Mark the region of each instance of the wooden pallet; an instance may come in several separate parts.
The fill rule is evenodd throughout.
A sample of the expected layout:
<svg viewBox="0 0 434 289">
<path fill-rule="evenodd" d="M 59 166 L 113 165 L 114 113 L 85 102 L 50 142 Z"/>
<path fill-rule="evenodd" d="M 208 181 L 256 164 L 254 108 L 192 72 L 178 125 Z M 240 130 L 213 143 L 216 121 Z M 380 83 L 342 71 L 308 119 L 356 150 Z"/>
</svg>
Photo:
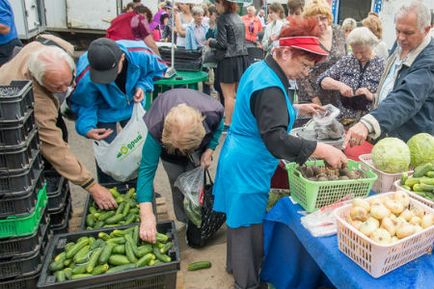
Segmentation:
<svg viewBox="0 0 434 289">
<path fill-rule="evenodd" d="M 73 213 L 69 222 L 69 226 L 68 231 L 71 232 L 77 232 L 81 230 L 80 225 L 81 227 L 81 222 L 84 214 L 83 209 L 84 208 L 73 208 Z M 158 197 L 160 198 L 156 198 L 157 214 L 157 220 L 160 221 L 165 221 L 169 220 L 168 209 L 166 202 L 166 199 L 163 197 Z"/>
</svg>

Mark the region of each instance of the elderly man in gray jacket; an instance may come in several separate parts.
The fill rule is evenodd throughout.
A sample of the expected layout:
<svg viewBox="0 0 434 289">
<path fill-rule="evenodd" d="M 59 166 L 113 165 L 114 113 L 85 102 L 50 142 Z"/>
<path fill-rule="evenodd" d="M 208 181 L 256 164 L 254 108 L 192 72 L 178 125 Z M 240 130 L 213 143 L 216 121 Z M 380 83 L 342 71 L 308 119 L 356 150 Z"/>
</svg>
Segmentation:
<svg viewBox="0 0 434 289">
<path fill-rule="evenodd" d="M 415 1 L 402 6 L 396 16 L 395 21 L 397 48 L 389 57 L 375 97 L 374 105 L 375 109 L 361 119 L 359 123 L 350 128 L 346 135 L 345 146 L 349 143 L 352 147 L 359 145 L 369 136 L 375 139 L 380 137 L 391 136 L 399 138 L 406 141 L 414 135 L 421 132 L 434 134 L 434 40 L 429 36 L 430 26 L 430 12 L 424 4 Z"/>
</svg>

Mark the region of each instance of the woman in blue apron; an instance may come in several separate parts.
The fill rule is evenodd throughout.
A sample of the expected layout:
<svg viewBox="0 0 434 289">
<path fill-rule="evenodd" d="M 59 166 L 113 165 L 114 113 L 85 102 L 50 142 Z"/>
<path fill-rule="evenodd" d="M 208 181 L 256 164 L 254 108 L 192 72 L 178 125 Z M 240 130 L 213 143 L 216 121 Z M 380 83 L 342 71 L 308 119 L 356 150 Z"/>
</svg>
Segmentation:
<svg viewBox="0 0 434 289">
<path fill-rule="evenodd" d="M 280 35 L 279 46 L 264 60 L 250 66 L 243 75 L 238 88 L 236 104 L 232 123 L 220 155 L 214 187 L 215 202 L 214 210 L 227 214 L 227 259 L 226 270 L 234 276 L 235 288 L 267 288 L 258 279 L 263 256 L 263 236 L 262 223 L 265 215 L 271 178 L 281 158 L 302 164 L 311 156 L 323 159 L 333 167 L 339 167 L 346 162 L 346 156 L 339 150 L 327 145 L 301 139 L 288 134 L 291 129 L 298 114 L 312 114 L 321 108 L 314 104 L 293 104 L 294 88 L 290 86 L 289 79 L 294 80 L 308 76 L 311 67 L 329 54 L 321 47 L 316 34 L 318 21 L 313 19 L 291 19 L 290 28 L 283 29 Z"/>
</svg>

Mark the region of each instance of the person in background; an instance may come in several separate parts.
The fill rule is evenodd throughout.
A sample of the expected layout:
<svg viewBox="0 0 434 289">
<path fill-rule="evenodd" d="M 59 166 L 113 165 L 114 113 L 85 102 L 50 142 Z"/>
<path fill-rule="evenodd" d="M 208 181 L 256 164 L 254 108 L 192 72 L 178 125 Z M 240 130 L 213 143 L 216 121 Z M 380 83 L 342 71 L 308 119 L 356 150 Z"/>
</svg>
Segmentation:
<svg viewBox="0 0 434 289">
<path fill-rule="evenodd" d="M 153 191 L 153 182 L 160 158 L 168 177 L 172 193 L 173 203 L 176 219 L 184 223 L 188 221 L 183 204 L 184 196 L 174 184 L 179 175 L 201 165 L 204 168 L 208 168 L 212 161 L 212 155 L 218 144 L 223 128 L 223 108 L 219 102 L 211 97 L 196 90 L 186 89 L 171 89 L 158 96 L 144 117 L 144 122 L 149 130 L 143 149 L 143 154 L 138 173 L 137 192 L 137 200 L 140 205 L 140 237 L 144 240 L 155 244 L 156 238 L 156 220 L 152 209 Z"/>
<path fill-rule="evenodd" d="M 431 10 L 431 27 L 430 34 L 434 39 L 434 10 Z"/>
<path fill-rule="evenodd" d="M 161 16 L 160 23 L 161 37 L 160 41 L 165 42 L 171 42 L 171 34 L 172 32 L 171 27 L 169 24 L 169 20 L 170 15 L 168 14 L 162 14 Z"/>
<path fill-rule="evenodd" d="M 260 9 L 258 13 L 258 17 L 260 20 L 263 27 L 267 26 L 266 25 L 265 13 L 264 9 Z"/>
<path fill-rule="evenodd" d="M 303 0 L 288 0 L 287 7 L 288 5 L 288 12 L 289 16 L 298 16 L 302 15 L 304 9 L 305 3 L 305 1 Z"/>
<path fill-rule="evenodd" d="M 232 119 L 232 115 L 234 107 L 235 96 L 238 84 L 243 73 L 250 64 L 246 45 L 245 44 L 245 28 L 242 19 L 236 12 L 238 8 L 237 4 L 226 0 L 216 0 L 215 4 L 217 10 L 220 15 L 217 21 L 217 37 L 208 39 L 208 45 L 216 50 L 217 66 L 216 80 L 219 84 L 224 98 L 225 116 L 225 132 L 229 129 Z"/>
<path fill-rule="evenodd" d="M 384 69 L 384 59 L 375 55 L 374 49 L 377 45 L 378 41 L 377 37 L 366 27 L 360 27 L 353 30 L 347 37 L 347 43 L 351 48 L 352 54 L 343 57 L 335 64 L 319 76 L 318 83 L 323 90 L 331 90 L 338 91 L 341 97 L 342 107 L 340 118 L 340 122 L 346 126 L 354 124 L 359 121 L 362 116 L 368 113 L 372 107 L 372 103 L 382 74 Z"/>
<path fill-rule="evenodd" d="M 153 82 L 155 78 L 162 77 L 167 68 L 159 56 L 154 53 L 141 41 L 120 40 L 116 42 L 106 38 L 100 38 L 91 42 L 88 51 L 80 56 L 77 66 L 77 85 L 70 98 L 72 111 L 77 115 L 75 126 L 79 134 L 93 140 L 104 140 L 110 144 L 117 135 L 117 124 L 124 126 L 130 119 L 135 102 L 142 103 L 145 93 L 153 91 L 154 87 Z M 105 183 L 113 182 L 112 178 L 101 171 L 97 165 L 98 180 Z"/>
<path fill-rule="evenodd" d="M 161 15 L 166 14 L 167 14 L 166 10 L 167 2 L 162 1 L 158 6 L 158 10 L 153 17 L 151 22 L 149 22 L 149 26 L 152 32 L 154 29 L 158 29 L 160 24 Z M 170 6 L 170 3 L 169 4 Z"/>
<path fill-rule="evenodd" d="M 290 19 L 289 27 L 282 29 L 279 40 L 279 46 L 263 60 L 253 64 L 247 69 L 240 81 L 232 125 L 221 150 L 213 189 L 214 197 L 214 211 L 226 213 L 227 235 L 227 247 L 226 270 L 235 280 L 234 288 L 247 289 L 257 289 L 268 288 L 259 278 L 264 249 L 263 238 L 263 220 L 265 216 L 271 178 L 280 160 L 284 159 L 302 164 L 310 157 L 324 159 L 331 167 L 340 167 L 347 162 L 345 155 L 339 150 L 326 144 L 309 141 L 293 136 L 289 133 L 298 114 L 313 114 L 322 109 L 317 104 L 292 104 L 295 87 L 290 88 L 289 79 L 305 78 L 309 73 L 311 68 L 328 54 L 321 46 L 318 37 L 318 20 L 314 18 L 307 19 L 299 17 L 295 20 Z"/>
<path fill-rule="evenodd" d="M 0 85 L 10 85 L 10 81 L 25 80 L 33 81 L 32 88 L 34 100 L 34 115 L 40 141 L 40 150 L 45 162 L 45 168 L 52 167 L 59 173 L 74 184 L 79 186 L 90 193 L 96 204 L 102 209 L 112 209 L 117 206 L 116 202 L 109 190 L 96 182 L 89 171 L 71 150 L 68 144 L 67 128 L 60 112 L 60 107 L 75 85 L 75 65 L 72 57 L 74 49 L 71 44 L 55 36 L 43 34 L 37 37 L 35 41 L 29 43 L 12 59 L 0 68 Z"/>
<path fill-rule="evenodd" d="M 18 37 L 18 36 L 14 20 L 14 15 L 9 0 L 1 0 L 0 3 L 0 66 L 7 62 L 11 57 L 13 53 L 15 47 L 22 47 L 22 44 Z"/>
<path fill-rule="evenodd" d="M 159 56 L 159 51 L 152 34 L 152 32 L 149 26 L 149 22 L 152 18 L 152 13 L 147 6 L 139 5 L 134 8 L 135 15 L 131 18 L 130 25 L 133 36 L 133 40 L 141 40 L 155 53 Z"/>
<path fill-rule="evenodd" d="M 208 26 L 209 24 L 209 4 L 205 3 L 204 2 L 201 6 L 202 10 L 203 8 L 204 13 L 203 18 L 203 22 L 207 24 Z"/>
<path fill-rule="evenodd" d="M 142 5 L 134 7 L 134 11 L 122 14 L 112 20 L 105 37 L 115 41 L 120 40 L 141 40 L 149 47 L 150 47 L 155 54 L 159 55 L 158 48 L 150 32 L 148 22 L 148 18 L 152 17 L 152 14 L 149 9 Z"/>
<path fill-rule="evenodd" d="M 397 47 L 388 58 L 374 100 L 374 110 L 365 116 L 347 132 L 344 145 L 357 146 L 364 142 L 368 136 L 375 140 L 385 136 L 396 137 L 406 141 L 416 134 L 424 132 L 434 135 L 434 40 L 429 36 L 430 26 L 430 11 L 421 1 L 413 1 L 403 5 L 398 11 L 395 17 L 395 26 Z"/>
<path fill-rule="evenodd" d="M 245 27 L 245 39 L 248 46 L 253 47 L 251 46 L 256 47 L 257 45 L 258 37 L 258 33 L 262 31 L 263 27 L 260 20 L 258 16 L 256 16 L 256 8 L 252 5 L 251 5 L 246 8 L 247 12 L 247 14 L 241 17 Z"/>
<path fill-rule="evenodd" d="M 135 5 L 136 7 L 135 3 L 131 2 L 129 3 L 128 3 L 122 11 L 123 13 L 127 13 L 135 11 L 134 10 Z"/>
<path fill-rule="evenodd" d="M 355 19 L 351 18 L 346 18 L 342 23 L 341 28 L 344 34 L 346 40 L 350 32 L 354 30 L 357 26 L 357 23 Z"/>
<path fill-rule="evenodd" d="M 332 66 L 346 54 L 346 47 L 344 35 L 339 27 L 331 24 L 333 23 L 331 9 L 327 2 L 319 0 L 312 0 L 305 8 L 303 14 L 304 17 L 316 17 L 320 22 L 319 26 L 321 34 L 320 35 L 320 41 L 323 46 L 329 53 L 328 58 L 324 61 L 315 65 L 307 78 L 296 81 L 299 88 L 299 98 L 301 102 L 313 102 L 322 105 L 332 104 L 336 107 L 340 108 L 341 106 L 339 93 L 337 92 L 327 91 L 321 90 L 317 83 L 317 79 L 321 74 Z"/>
<path fill-rule="evenodd" d="M 368 13 L 368 17 L 362 20 L 362 25 L 366 27 L 374 33 L 374 34 L 378 39 L 378 43 L 374 50 L 374 51 L 376 55 L 385 59 L 389 56 L 389 52 L 386 44 L 382 39 L 382 35 L 383 31 L 381 19 L 379 18 L 378 14 L 377 14 L 373 12 Z"/>
<path fill-rule="evenodd" d="M 285 20 L 284 9 L 282 5 L 278 3 L 271 3 L 268 8 L 270 21 L 266 26 L 262 42 L 262 46 L 265 52 L 269 52 L 273 46 L 273 42 L 277 40 L 279 35 L 282 28 L 285 24 Z"/>
<path fill-rule="evenodd" d="M 193 23 L 193 17 L 191 11 L 193 5 L 189 4 L 178 3 L 178 6 L 180 10 L 180 12 L 176 13 L 175 16 L 175 27 L 177 35 L 176 40 L 176 46 L 181 47 L 185 47 L 186 43 L 185 37 L 186 35 L 186 28 L 192 21 Z"/>
<path fill-rule="evenodd" d="M 209 28 L 208 24 L 203 21 L 203 17 L 204 11 L 201 6 L 194 6 L 192 9 L 192 13 L 194 21 L 186 27 L 186 36 L 185 49 L 191 49 L 196 50 L 204 46 L 206 41 L 206 34 Z"/>
<path fill-rule="evenodd" d="M 209 10 L 209 28 L 206 34 L 206 39 L 213 38 L 215 39 L 217 35 L 217 20 L 218 14 L 216 9 L 215 6 L 210 6 L 208 10 Z"/>
</svg>

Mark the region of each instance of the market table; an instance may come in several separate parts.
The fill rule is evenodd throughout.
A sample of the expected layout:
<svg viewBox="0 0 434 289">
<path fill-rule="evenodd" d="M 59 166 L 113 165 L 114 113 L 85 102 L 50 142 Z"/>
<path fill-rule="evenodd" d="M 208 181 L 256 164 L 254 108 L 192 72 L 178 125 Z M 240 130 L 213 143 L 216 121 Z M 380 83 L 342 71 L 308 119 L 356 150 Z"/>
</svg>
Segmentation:
<svg viewBox="0 0 434 289">
<path fill-rule="evenodd" d="M 265 258 L 261 275 L 263 280 L 272 284 L 278 289 L 308 289 L 323 286 L 330 287 L 329 281 L 336 287 L 341 289 L 371 289 L 375 288 L 382 289 L 434 289 L 434 258 L 433 254 L 425 255 L 377 279 L 372 277 L 338 249 L 337 236 L 315 238 L 304 228 L 300 221 L 302 215 L 298 212 L 304 209 L 299 205 L 294 205 L 288 197 L 283 197 L 266 216 L 264 224 L 264 244 Z"/>
<path fill-rule="evenodd" d="M 160 93 L 170 89 L 182 87 L 197 90 L 198 88 L 198 83 L 208 80 L 208 74 L 203 71 L 194 71 L 196 72 L 188 71 L 177 71 L 174 77 L 168 78 L 163 78 L 158 80 L 154 82 L 154 99 Z"/>
</svg>

